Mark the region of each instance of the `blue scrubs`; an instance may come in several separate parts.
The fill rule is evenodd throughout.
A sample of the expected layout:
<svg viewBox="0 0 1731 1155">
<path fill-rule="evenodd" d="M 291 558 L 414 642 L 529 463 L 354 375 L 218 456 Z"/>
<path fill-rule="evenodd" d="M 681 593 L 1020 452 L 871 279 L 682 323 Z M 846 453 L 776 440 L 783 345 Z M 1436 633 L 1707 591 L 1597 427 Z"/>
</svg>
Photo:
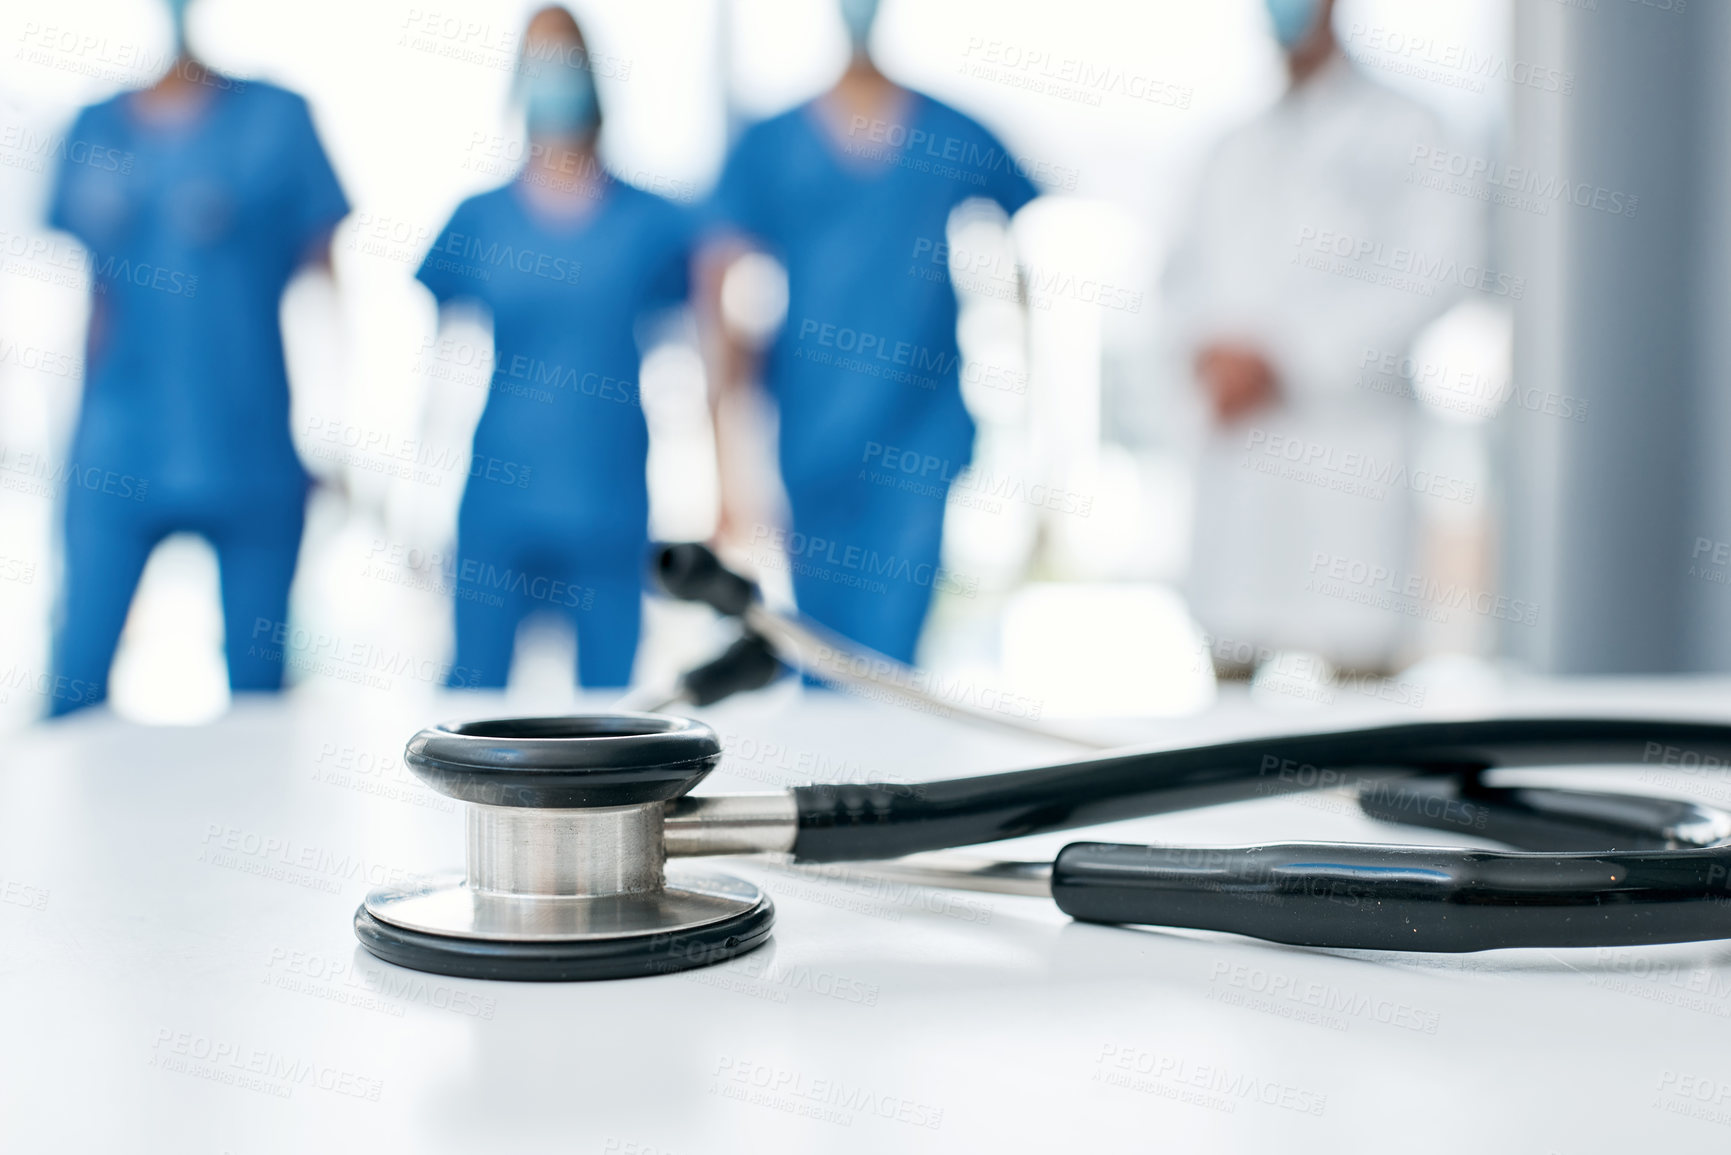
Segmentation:
<svg viewBox="0 0 1731 1155">
<path fill-rule="evenodd" d="M 648 537 L 647 428 L 639 398 L 638 322 L 686 299 L 691 236 L 689 214 L 665 200 L 618 182 L 604 179 L 598 206 L 569 227 L 534 216 L 516 182 L 463 202 L 439 236 L 417 274 L 441 304 L 467 298 L 489 309 L 494 323 L 495 369 L 487 402 L 474 435 L 473 459 L 458 516 L 454 685 L 495 688 L 506 684 L 518 624 L 530 612 L 549 611 L 572 620 L 578 635 L 578 678 L 584 687 L 621 687 L 629 681 L 639 636 Z"/>
<path fill-rule="evenodd" d="M 270 85 L 215 77 L 208 104 L 183 125 L 161 126 L 140 121 L 129 93 L 84 109 L 69 136 L 89 149 L 67 149 L 53 196 L 49 223 L 74 235 L 86 248 L 93 300 L 82 408 L 67 467 L 65 577 L 55 648 L 55 685 L 81 685 L 85 691 L 53 697 L 56 715 L 100 699 L 133 593 L 151 549 L 166 535 L 190 530 L 210 539 L 219 561 L 229 681 L 235 691 L 279 689 L 283 672 L 279 652 L 256 643 L 284 618 L 301 532 L 308 479 L 293 449 L 279 315 L 280 296 L 297 267 L 317 252 L 348 207 L 301 97 Z"/>
<path fill-rule="evenodd" d="M 858 122 L 839 140 L 822 122 L 815 102 L 752 126 L 737 143 L 713 198 L 714 223 L 746 233 L 784 264 L 789 280 L 788 316 L 764 366 L 765 384 L 779 409 L 779 459 L 793 518 L 785 542 L 800 610 L 842 634 L 898 660 L 910 663 L 936 582 L 943 524 L 942 492 L 971 458 L 974 426 L 960 396 L 957 303 L 946 260 L 946 226 L 952 210 L 966 199 L 990 198 L 1012 215 L 1038 193 L 1001 143 L 975 121 L 929 97 L 914 93 L 895 124 Z M 937 459 L 939 495 L 877 484 L 873 473 L 888 447 Z"/>
</svg>

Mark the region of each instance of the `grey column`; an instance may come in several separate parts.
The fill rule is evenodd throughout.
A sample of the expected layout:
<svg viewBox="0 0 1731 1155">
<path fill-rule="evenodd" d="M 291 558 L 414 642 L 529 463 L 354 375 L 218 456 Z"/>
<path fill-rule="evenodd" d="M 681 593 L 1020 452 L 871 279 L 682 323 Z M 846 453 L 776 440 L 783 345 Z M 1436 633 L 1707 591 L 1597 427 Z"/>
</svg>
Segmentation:
<svg viewBox="0 0 1731 1155">
<path fill-rule="evenodd" d="M 1521 386 L 1585 399 L 1589 417 L 1578 423 L 1505 413 L 1499 432 L 1505 503 L 1501 580 L 1505 592 L 1534 599 L 1540 606 L 1540 629 L 1505 628 L 1503 650 L 1548 673 L 1647 673 L 1730 667 L 1731 590 L 1690 575 L 1691 552 L 1700 538 L 1731 540 L 1726 484 L 1731 468 L 1710 459 L 1710 446 L 1731 434 L 1731 409 L 1724 397 L 1727 313 L 1726 242 L 1731 210 L 1722 178 L 1728 146 L 1722 107 L 1731 5 L 1689 0 L 1682 12 L 1633 0 L 1600 0 L 1594 9 L 1541 0 L 1516 0 L 1515 58 L 1562 70 L 1574 80 L 1572 94 L 1516 90 L 1512 158 L 1544 175 L 1640 198 L 1634 217 L 1558 198 L 1549 217 L 1531 217 L 1513 226 L 1510 261 L 1532 288 L 1517 310 L 1515 381 Z"/>
<path fill-rule="evenodd" d="M 1731 552 L 1731 4 L 1709 1 L 1695 16 L 1694 30 L 1701 36 L 1699 78 L 1700 101 L 1697 175 L 1700 204 L 1694 247 L 1696 258 L 1693 319 L 1696 328 L 1694 377 L 1695 411 L 1692 497 L 1685 534 L 1712 542 L 1714 552 Z M 1731 583 L 1731 566 L 1708 563 L 1703 572 L 1688 574 L 1682 600 L 1685 623 L 1683 667 L 1693 671 L 1731 672 Z M 1694 540 L 1690 541 L 1688 566 L 1700 566 Z"/>
</svg>

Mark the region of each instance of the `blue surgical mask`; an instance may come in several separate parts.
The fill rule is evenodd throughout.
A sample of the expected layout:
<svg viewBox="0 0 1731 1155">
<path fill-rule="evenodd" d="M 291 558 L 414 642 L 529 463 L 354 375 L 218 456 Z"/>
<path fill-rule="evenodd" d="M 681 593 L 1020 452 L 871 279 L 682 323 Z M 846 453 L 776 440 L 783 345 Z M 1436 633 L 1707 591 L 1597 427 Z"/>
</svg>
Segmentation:
<svg viewBox="0 0 1731 1155">
<path fill-rule="evenodd" d="M 535 74 L 524 77 L 523 88 L 528 130 L 531 135 L 578 136 L 592 131 L 599 119 L 597 94 L 592 74 L 586 66 L 556 60 L 541 62 Z"/>
<path fill-rule="evenodd" d="M 1305 38 L 1315 25 L 1320 7 L 1320 0 L 1264 0 L 1272 24 L 1275 38 L 1283 49 L 1290 50 Z"/>
<path fill-rule="evenodd" d="M 863 51 L 869 39 L 870 33 L 878 11 L 880 0 L 840 0 L 840 12 L 852 45 L 856 51 Z"/>
</svg>

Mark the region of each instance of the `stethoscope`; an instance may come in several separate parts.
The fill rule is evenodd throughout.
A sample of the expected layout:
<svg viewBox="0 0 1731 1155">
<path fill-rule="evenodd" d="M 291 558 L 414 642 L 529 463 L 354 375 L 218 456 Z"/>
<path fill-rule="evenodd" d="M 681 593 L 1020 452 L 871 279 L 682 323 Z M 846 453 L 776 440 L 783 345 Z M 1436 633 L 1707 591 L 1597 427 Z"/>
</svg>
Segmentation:
<svg viewBox="0 0 1731 1155">
<path fill-rule="evenodd" d="M 1310 947 L 1452 952 L 1518 947 L 1638 945 L 1731 937 L 1731 814 L 1683 801 L 1646 796 L 1485 783 L 1487 771 L 1512 767 L 1641 764 L 1660 751 L 1731 760 L 1731 725 L 1639 719 L 1521 718 L 1424 722 L 1262 738 L 1175 749 L 1125 751 L 1033 769 L 915 784 L 807 785 L 772 794 L 689 796 L 723 754 L 715 731 L 695 720 L 655 712 L 461 722 L 420 731 L 408 744 L 405 763 L 434 789 L 467 804 L 466 874 L 370 893 L 355 914 L 355 932 L 369 952 L 406 967 L 473 978 L 570 981 L 661 974 L 719 962 L 766 943 L 774 918 L 772 901 L 753 883 L 682 861 L 715 855 L 780 854 L 804 864 L 837 863 L 923 885 L 1049 897 L 1076 920 L 1221 931 Z M 1073 842 L 1048 863 L 956 858 L 949 849 L 1323 787 L 1350 788 L 1369 817 L 1500 842 L 1516 850 L 1344 843 L 1209 847 Z M 751 586 L 696 546 L 662 558 L 664 587 L 713 602 L 744 622 L 745 634 L 720 660 L 683 678 L 677 697 L 700 705 L 775 676 L 783 659 L 823 649 L 835 665 L 805 664 L 821 677 L 840 667 L 864 681 L 925 696 L 912 672 L 764 608 Z"/>
</svg>

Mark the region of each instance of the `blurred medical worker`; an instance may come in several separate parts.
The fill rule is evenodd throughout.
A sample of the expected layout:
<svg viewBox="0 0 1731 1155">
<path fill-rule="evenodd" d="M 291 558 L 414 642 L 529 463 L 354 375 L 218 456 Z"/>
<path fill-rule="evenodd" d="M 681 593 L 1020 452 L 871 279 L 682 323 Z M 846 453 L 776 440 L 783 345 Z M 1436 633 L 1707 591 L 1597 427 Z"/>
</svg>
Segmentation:
<svg viewBox="0 0 1731 1155">
<path fill-rule="evenodd" d="M 876 68 L 866 46 L 877 8 L 876 0 L 842 0 L 841 11 L 854 50 L 849 66 L 833 88 L 810 102 L 747 129 L 733 150 L 713 198 L 713 219 L 723 236 L 704 263 L 715 270 L 745 244 L 765 250 L 785 267 L 788 284 L 787 316 L 761 367 L 761 380 L 779 413 L 779 471 L 791 505 L 791 532 L 770 534 L 764 527 L 726 527 L 749 543 L 784 546 L 799 610 L 842 634 L 901 661 L 911 661 L 934 588 L 944 581 L 939 566 L 946 488 L 971 458 L 974 428 L 959 391 L 958 307 L 947 264 L 946 226 L 953 209 L 970 198 L 986 198 L 1013 215 L 1038 193 L 1018 162 L 983 126 L 936 100 L 893 83 Z M 884 454 L 933 463 L 913 488 L 874 484 Z M 751 371 L 729 352 L 718 375 L 721 393 L 741 387 Z"/>
<path fill-rule="evenodd" d="M 1291 86 L 1272 108 L 1225 138 L 1206 165 L 1190 218 L 1182 227 L 1164 287 L 1176 346 L 1199 384 L 1210 428 L 1200 467 L 1188 596 L 1218 655 L 1288 650 L 1314 653 L 1351 670 L 1375 672 L 1395 663 L 1410 620 L 1387 587 L 1410 573 L 1411 495 L 1424 479 L 1409 469 L 1409 402 L 1360 383 L 1366 360 L 1403 353 L 1419 329 L 1446 308 L 1483 277 L 1475 202 L 1411 184 L 1414 158 L 1440 146 L 1440 126 L 1425 109 L 1362 75 L 1342 53 L 1331 30 L 1332 0 L 1266 0 L 1272 27 L 1286 58 Z"/>
<path fill-rule="evenodd" d="M 209 539 L 218 557 L 229 683 L 236 692 L 278 690 L 283 676 L 282 654 L 270 639 L 283 622 L 301 535 L 308 479 L 291 443 L 288 388 L 279 321 L 279 302 L 292 275 L 308 264 L 328 265 L 330 234 L 349 209 L 301 97 L 268 84 L 232 79 L 207 69 L 185 47 L 186 2 L 170 2 L 179 54 L 167 74 L 149 89 L 127 92 L 82 110 L 68 138 L 84 147 L 66 150 L 53 195 L 49 223 L 74 235 L 86 247 L 92 292 L 83 401 L 67 468 L 64 574 L 54 653 L 56 715 L 100 699 L 135 588 L 152 548 L 170 533 L 195 532 Z"/>
<path fill-rule="evenodd" d="M 563 616 L 577 628 L 577 676 L 584 687 L 617 687 L 629 682 L 638 641 L 648 536 L 647 429 L 638 391 L 640 320 L 685 300 L 692 231 L 687 211 L 611 178 L 598 163 L 594 146 L 603 120 L 582 32 L 566 9 L 548 6 L 529 21 L 519 79 L 529 135 L 528 160 L 510 184 L 464 201 L 436 239 L 417 275 L 442 306 L 468 300 L 491 313 L 496 367 L 473 441 L 473 455 L 458 515 L 453 685 L 490 688 L 505 686 L 519 623 L 538 610 Z"/>
</svg>

